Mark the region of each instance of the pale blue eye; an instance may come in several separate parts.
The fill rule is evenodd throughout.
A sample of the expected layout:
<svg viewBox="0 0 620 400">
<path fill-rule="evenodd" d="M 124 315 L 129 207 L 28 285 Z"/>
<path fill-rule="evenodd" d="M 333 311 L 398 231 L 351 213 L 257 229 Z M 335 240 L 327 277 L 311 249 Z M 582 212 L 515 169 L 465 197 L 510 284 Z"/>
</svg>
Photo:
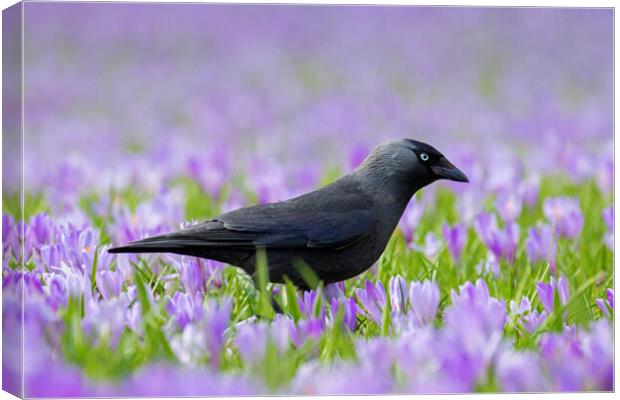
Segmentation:
<svg viewBox="0 0 620 400">
<path fill-rule="evenodd" d="M 429 157 L 426 153 L 421 153 L 420 156 L 421 160 L 424 161 L 428 161 Z"/>
</svg>

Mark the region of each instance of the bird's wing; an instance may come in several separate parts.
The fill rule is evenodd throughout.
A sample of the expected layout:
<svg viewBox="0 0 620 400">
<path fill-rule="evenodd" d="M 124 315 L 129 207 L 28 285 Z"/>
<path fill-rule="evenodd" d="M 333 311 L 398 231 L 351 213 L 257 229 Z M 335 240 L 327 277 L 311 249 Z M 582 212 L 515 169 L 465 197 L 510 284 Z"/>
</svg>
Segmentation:
<svg viewBox="0 0 620 400">
<path fill-rule="evenodd" d="M 369 229 L 372 217 L 369 209 L 348 210 L 343 212 L 318 211 L 300 212 L 293 206 L 278 204 L 252 207 L 238 210 L 176 232 L 145 239 L 132 244 L 141 247 L 147 246 L 155 248 L 223 247 L 243 249 L 247 248 L 264 247 L 268 249 L 304 247 L 311 248 L 343 248 L 354 242 Z"/>
<path fill-rule="evenodd" d="M 207 245 L 219 246 L 242 247 L 288 248 L 295 247 L 327 248 L 331 247 L 338 248 L 345 247 L 356 240 L 367 231 L 371 221 L 371 213 L 368 209 L 349 210 L 345 212 L 315 211 L 299 212 L 294 208 L 268 206 L 248 209 L 234 213 L 226 214 L 215 220 L 188 229 L 183 234 L 195 239 L 203 241 Z"/>
</svg>

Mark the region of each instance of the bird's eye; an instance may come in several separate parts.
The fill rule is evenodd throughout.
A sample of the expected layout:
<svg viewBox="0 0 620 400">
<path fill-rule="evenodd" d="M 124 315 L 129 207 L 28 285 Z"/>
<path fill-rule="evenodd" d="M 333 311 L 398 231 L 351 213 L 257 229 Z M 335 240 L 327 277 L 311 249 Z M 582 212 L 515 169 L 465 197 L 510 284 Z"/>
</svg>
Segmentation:
<svg viewBox="0 0 620 400">
<path fill-rule="evenodd" d="M 429 157 L 428 154 L 424 153 L 421 153 L 420 156 L 420 158 L 423 162 L 428 161 Z"/>
</svg>

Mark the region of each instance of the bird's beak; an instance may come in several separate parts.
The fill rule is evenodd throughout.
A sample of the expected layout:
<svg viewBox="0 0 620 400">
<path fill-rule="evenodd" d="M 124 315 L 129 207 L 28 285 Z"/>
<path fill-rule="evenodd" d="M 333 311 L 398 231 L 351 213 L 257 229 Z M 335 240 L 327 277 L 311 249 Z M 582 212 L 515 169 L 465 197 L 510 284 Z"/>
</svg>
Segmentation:
<svg viewBox="0 0 620 400">
<path fill-rule="evenodd" d="M 437 163 L 431 167 L 431 169 L 435 175 L 441 179 L 446 179 L 454 181 L 463 182 L 469 182 L 467 176 L 460 170 L 444 157 L 443 156 L 439 158 Z"/>
</svg>

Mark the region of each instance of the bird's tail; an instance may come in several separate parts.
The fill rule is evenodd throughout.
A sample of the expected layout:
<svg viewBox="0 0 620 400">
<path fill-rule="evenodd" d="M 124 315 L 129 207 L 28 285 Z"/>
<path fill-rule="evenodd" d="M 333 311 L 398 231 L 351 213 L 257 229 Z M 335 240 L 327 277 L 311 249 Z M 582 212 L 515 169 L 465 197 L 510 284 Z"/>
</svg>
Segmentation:
<svg viewBox="0 0 620 400">
<path fill-rule="evenodd" d="M 197 248 L 195 247 L 205 243 L 200 241 L 190 239 L 174 234 L 167 234 L 148 238 L 133 242 L 126 245 L 108 249 L 108 252 L 113 254 L 122 253 L 170 253 L 185 254 Z"/>
</svg>

